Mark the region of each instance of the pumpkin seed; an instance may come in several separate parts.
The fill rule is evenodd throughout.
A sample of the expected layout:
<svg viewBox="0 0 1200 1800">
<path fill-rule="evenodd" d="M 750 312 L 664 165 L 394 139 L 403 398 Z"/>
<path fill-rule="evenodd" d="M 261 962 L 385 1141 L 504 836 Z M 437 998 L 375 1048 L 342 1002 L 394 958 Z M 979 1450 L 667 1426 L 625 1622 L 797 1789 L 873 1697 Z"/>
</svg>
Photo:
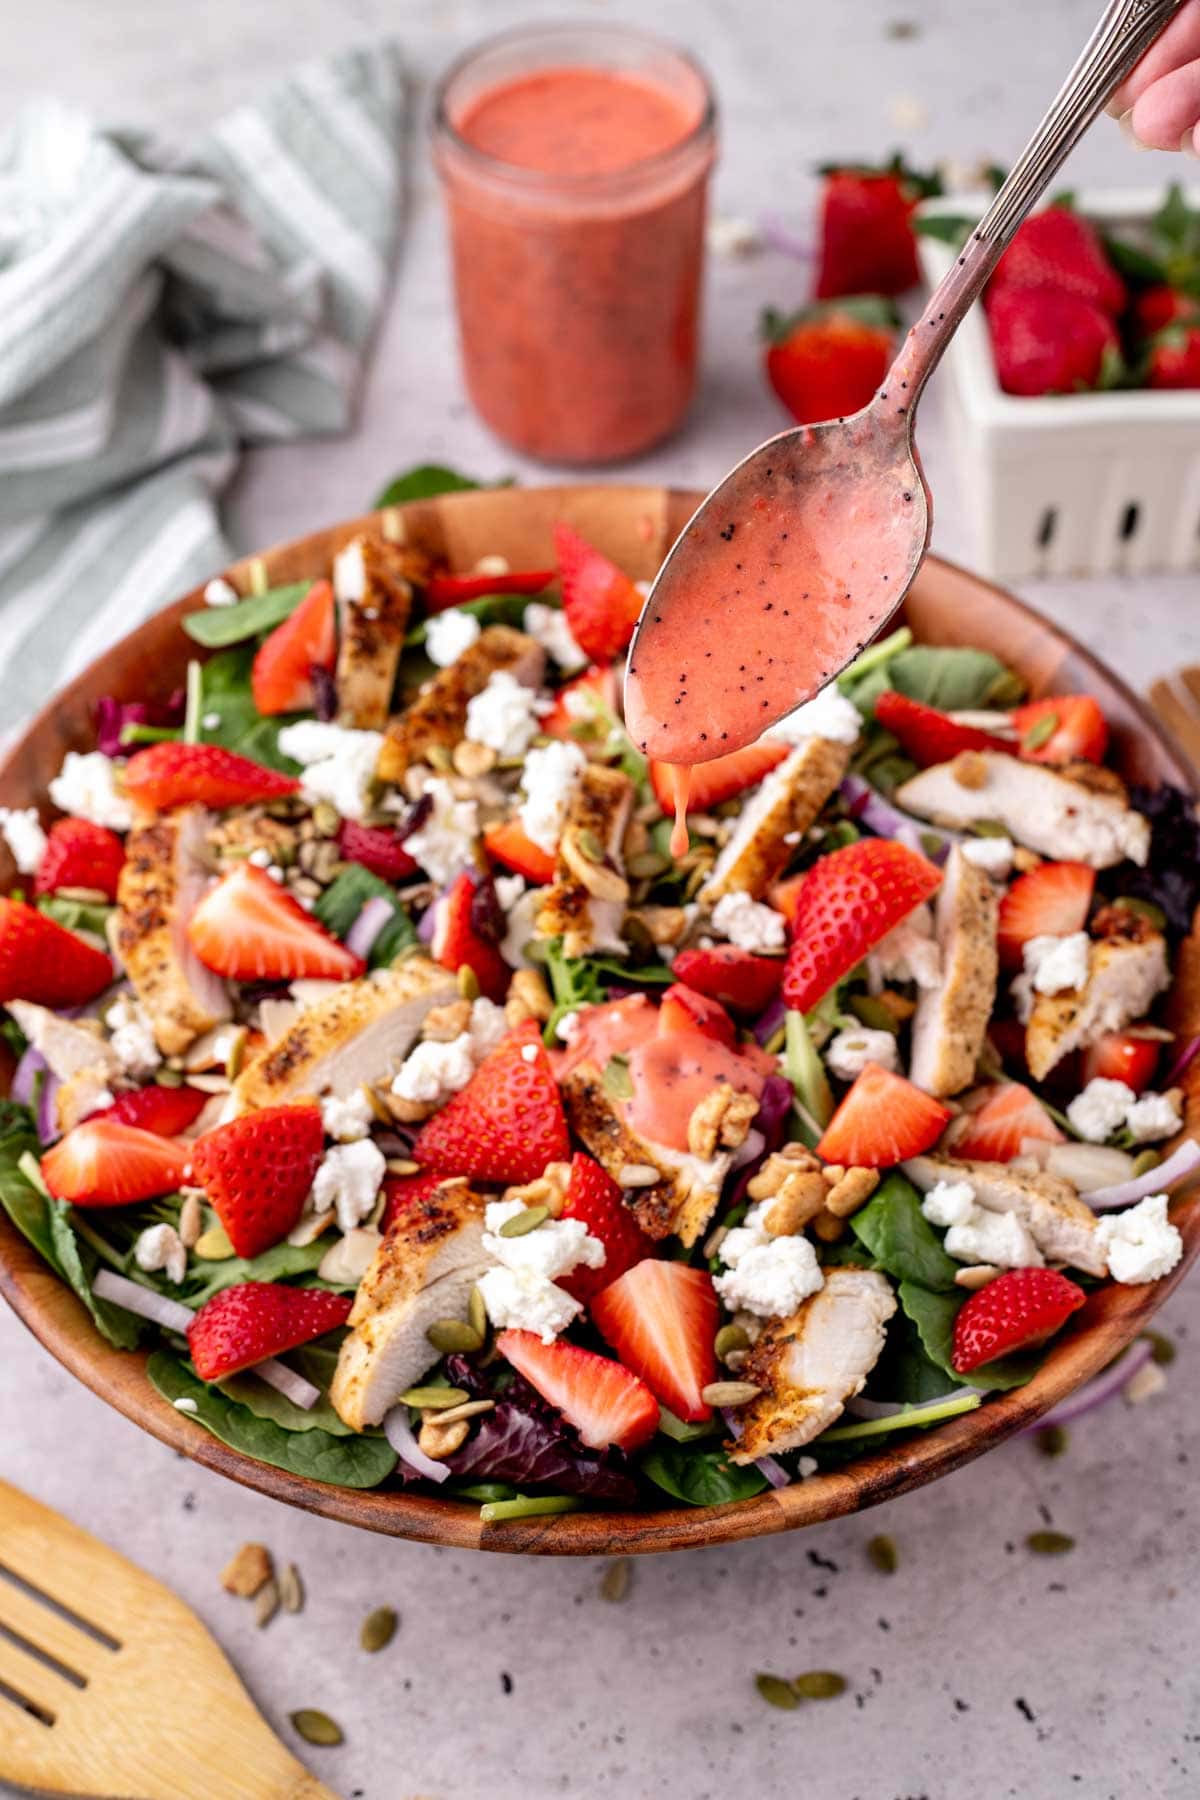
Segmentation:
<svg viewBox="0 0 1200 1800">
<path fill-rule="evenodd" d="M 919 835 L 919 841 L 926 855 L 931 858 L 935 857 L 944 849 L 945 840 L 938 832 L 922 831 Z"/>
<path fill-rule="evenodd" d="M 468 1400 L 436 1415 L 436 1423 L 447 1426 L 479 1416 L 495 1408 L 495 1401 L 491 1399 L 479 1399 L 477 1400 Z"/>
<path fill-rule="evenodd" d="M 154 1080 L 156 1085 L 169 1088 L 176 1088 L 183 1085 L 184 1077 L 181 1071 L 167 1067 L 160 1067 L 155 1072 Z"/>
<path fill-rule="evenodd" d="M 850 999 L 850 1009 L 865 1027 L 870 1029 L 887 1031 L 894 1036 L 898 1033 L 899 1022 L 889 1008 L 878 998 L 868 995 L 856 995 Z"/>
<path fill-rule="evenodd" d="M 260 1589 L 255 1599 L 254 1618 L 256 1627 L 263 1630 L 279 1610 L 281 1595 L 276 1579 L 272 1576 Z"/>
<path fill-rule="evenodd" d="M 582 855 L 589 861 L 595 863 L 603 863 L 605 859 L 605 849 L 596 836 L 589 828 L 581 828 L 576 835 L 576 843 Z"/>
<path fill-rule="evenodd" d="M 270 583 L 266 562 L 260 557 L 255 557 L 248 563 L 247 576 L 249 591 L 251 595 L 258 596 L 268 591 Z"/>
<path fill-rule="evenodd" d="M 232 1036 L 226 1061 L 226 1075 L 231 1082 L 235 1080 L 243 1067 L 248 1037 L 248 1031 L 243 1027 L 235 1032 Z"/>
<path fill-rule="evenodd" d="M 737 1407 L 748 1403 L 759 1395 L 763 1390 L 757 1384 L 743 1381 L 717 1381 L 706 1385 L 701 1391 L 701 1397 L 706 1405 L 724 1408 Z"/>
<path fill-rule="evenodd" d="M 1056 1555 L 1068 1553 L 1075 1547 L 1075 1539 L 1070 1535 L 1053 1530 L 1039 1530 L 1028 1535 L 1026 1539 L 1027 1548 L 1037 1554 Z"/>
<path fill-rule="evenodd" d="M 714 1341 L 714 1352 L 721 1361 L 725 1361 L 729 1354 L 750 1348 L 750 1337 L 743 1327 L 727 1323 L 717 1332 Z"/>
<path fill-rule="evenodd" d="M 526 1235 L 542 1224 L 549 1216 L 549 1208 L 543 1204 L 526 1208 L 505 1221 L 499 1228 L 498 1235 L 507 1238 L 514 1238 Z"/>
<path fill-rule="evenodd" d="M 763 1046 L 764 1051 L 769 1055 L 777 1055 L 782 1053 L 785 1047 L 786 1039 L 786 1025 L 780 1025 L 766 1041 Z"/>
<path fill-rule="evenodd" d="M 1039 719 L 1021 739 L 1022 749 L 1032 752 L 1044 746 L 1054 735 L 1061 723 L 1060 716 L 1057 712 L 1051 712 Z"/>
<path fill-rule="evenodd" d="M 636 854 L 629 859 L 626 865 L 628 874 L 637 880 L 652 880 L 659 875 L 664 873 L 671 867 L 669 859 L 653 851 L 644 851 Z"/>
<path fill-rule="evenodd" d="M 303 1707 L 290 1715 L 292 1725 L 303 1740 L 312 1745 L 336 1746 L 344 1743 L 344 1734 L 336 1722 L 327 1714 L 317 1709 Z"/>
<path fill-rule="evenodd" d="M 426 1336 L 431 1345 L 443 1355 L 458 1352 L 467 1353 L 481 1349 L 483 1338 L 467 1321 L 456 1319 L 445 1319 L 433 1322 L 426 1331 Z"/>
<path fill-rule="evenodd" d="M 605 1066 L 602 1077 L 603 1084 L 607 1092 L 615 1098 L 622 1099 L 630 1099 L 633 1095 L 633 1086 L 627 1058 L 620 1056 L 611 1056 Z"/>
<path fill-rule="evenodd" d="M 363 1650 L 369 1653 L 376 1653 L 384 1648 L 392 1641 L 398 1626 L 398 1616 L 395 1610 L 388 1606 L 382 1606 L 369 1613 L 363 1622 L 360 1633 L 360 1643 Z"/>
<path fill-rule="evenodd" d="M 622 1557 L 611 1560 L 606 1568 L 600 1584 L 600 1597 L 606 1601 L 616 1603 L 623 1601 L 629 1592 L 632 1578 L 632 1564 L 630 1558 Z"/>
<path fill-rule="evenodd" d="M 1132 1172 L 1134 1177 L 1141 1176 L 1159 1165 L 1161 1157 L 1158 1151 L 1148 1148 L 1142 1150 L 1135 1158 Z"/>
<path fill-rule="evenodd" d="M 279 1596 L 284 1611 L 291 1614 L 299 1613 L 303 1608 L 305 1596 L 302 1580 L 295 1564 L 289 1563 L 278 1578 Z"/>
<path fill-rule="evenodd" d="M 791 1684 L 782 1677 L 768 1673 L 758 1673 L 755 1677 L 755 1685 L 760 1696 L 769 1704 L 782 1710 L 796 1710 L 800 1704 L 799 1698 Z"/>
<path fill-rule="evenodd" d="M 213 1261 L 227 1260 L 234 1255 L 234 1249 L 223 1227 L 219 1225 L 214 1225 L 202 1234 L 196 1242 L 194 1249 L 195 1255 L 202 1260 Z"/>
<path fill-rule="evenodd" d="M 1068 1434 L 1062 1425 L 1051 1424 L 1036 1431 L 1034 1438 L 1035 1447 L 1042 1456 L 1052 1458 L 1062 1455 L 1065 1451 L 1068 1443 Z"/>
<path fill-rule="evenodd" d="M 1143 916 L 1158 931 L 1164 930 L 1167 922 L 1165 912 L 1155 903 L 1137 896 L 1123 895 L 1113 901 L 1113 905 Z"/>
<path fill-rule="evenodd" d="M 459 995 L 472 1002 L 480 996 L 480 990 L 478 978 L 473 968 L 468 963 L 461 963 L 457 971 L 457 986 Z"/>
<path fill-rule="evenodd" d="M 477 1284 L 471 1291 L 468 1304 L 468 1321 L 471 1327 L 478 1332 L 481 1339 L 486 1337 L 488 1326 L 488 1317 L 484 1297 Z"/>
<path fill-rule="evenodd" d="M 341 819 L 337 809 L 326 799 L 317 803 L 313 810 L 312 816 L 313 822 L 319 835 L 326 838 L 334 838 L 340 829 Z"/>
<path fill-rule="evenodd" d="M 420 1385 L 410 1388 L 400 1395 L 398 1403 L 421 1409 L 438 1409 L 455 1407 L 470 1398 L 468 1391 L 450 1386 Z"/>
<path fill-rule="evenodd" d="M 1011 834 L 1008 827 L 1001 820 L 989 819 L 982 819 L 973 821 L 970 828 L 973 834 L 981 837 L 1002 838 L 1008 838 Z"/>
<path fill-rule="evenodd" d="M 866 1547 L 867 1556 L 873 1567 L 883 1573 L 890 1574 L 896 1571 L 898 1564 L 898 1556 L 896 1544 L 889 1535 L 879 1534 L 868 1540 Z"/>
<path fill-rule="evenodd" d="M 1164 1366 L 1171 1364 L 1176 1358 L 1176 1347 L 1173 1341 L 1157 1331 L 1147 1331 L 1140 1335 L 1151 1343 L 1151 1357 L 1154 1364 Z"/>
<path fill-rule="evenodd" d="M 453 770 L 453 764 L 452 755 L 448 748 L 440 744 L 434 744 L 429 746 L 425 754 L 428 762 L 434 769 L 447 774 Z"/>
<path fill-rule="evenodd" d="M 794 1678 L 792 1685 L 798 1696 L 803 1699 L 826 1699 L 836 1697 L 843 1693 L 848 1685 L 845 1678 L 836 1672 L 824 1670 L 813 1670 L 801 1674 Z"/>
</svg>

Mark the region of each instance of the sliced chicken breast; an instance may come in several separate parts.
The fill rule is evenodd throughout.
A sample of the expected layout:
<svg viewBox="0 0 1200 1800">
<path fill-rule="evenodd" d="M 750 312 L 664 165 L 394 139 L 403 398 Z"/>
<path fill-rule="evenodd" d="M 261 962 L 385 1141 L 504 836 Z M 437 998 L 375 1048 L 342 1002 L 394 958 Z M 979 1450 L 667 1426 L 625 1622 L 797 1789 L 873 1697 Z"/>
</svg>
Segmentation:
<svg viewBox="0 0 1200 1800">
<path fill-rule="evenodd" d="M 537 933 L 543 937 L 563 936 L 563 954 L 576 958 L 599 951 L 623 956 L 629 948 L 620 934 L 629 890 L 622 871 L 622 844 L 634 801 L 634 785 L 622 771 L 594 764 L 584 769 L 574 790 L 559 844 L 554 885 L 548 889 L 537 919 Z M 586 854 L 585 845 L 602 847 L 606 858 L 602 865 Z"/>
<path fill-rule="evenodd" d="M 661 1179 L 649 1185 L 627 1187 L 625 1201 L 646 1235 L 659 1240 L 675 1232 L 688 1247 L 702 1235 L 719 1202 L 722 1186 L 732 1164 L 732 1152 L 722 1152 L 708 1160 L 641 1138 L 623 1120 L 594 1063 L 582 1062 L 561 1081 L 564 1104 L 573 1131 L 612 1178 L 622 1185 L 623 1172 L 632 1168 L 657 1171 Z"/>
<path fill-rule="evenodd" d="M 823 1289 L 808 1298 L 789 1319 L 769 1323 L 750 1351 L 737 1376 L 760 1386 L 764 1392 L 736 1412 L 741 1431 L 730 1447 L 734 1463 L 747 1464 L 762 1456 L 804 1446 L 835 1422 L 843 1411 L 846 1400 L 859 1393 L 884 1346 L 887 1324 L 898 1304 L 888 1278 L 875 1271 L 847 1267 L 826 1269 Z"/>
<path fill-rule="evenodd" d="M 1170 984 L 1165 941 L 1160 933 L 1152 932 L 1139 941 L 1106 940 L 1093 943 L 1089 950 L 1087 984 L 1080 990 L 1052 995 L 1036 994 L 1026 1027 L 1026 1058 L 1031 1074 L 1040 1081 L 1071 1051 L 1091 1045 L 1101 1037 L 1143 1018 L 1157 995 Z"/>
<path fill-rule="evenodd" d="M 545 670 L 545 651 L 537 641 L 510 627 L 498 625 L 487 627 L 477 640 L 453 663 L 439 672 L 404 711 L 389 723 L 377 771 L 382 781 L 399 783 L 410 766 L 427 761 L 430 749 L 438 745 L 449 751 L 464 738 L 468 703 L 485 688 L 492 674 L 504 669 L 524 686 L 538 687 Z"/>
<path fill-rule="evenodd" d="M 351 540 L 334 560 L 333 580 L 339 618 L 339 644 L 336 673 L 339 709 L 336 722 L 356 729 L 382 729 L 387 719 L 413 599 L 412 581 L 424 579 L 428 572 L 428 559 L 421 553 L 366 534 Z"/>
<path fill-rule="evenodd" d="M 698 898 L 709 906 L 724 894 L 738 890 L 760 899 L 791 858 L 802 835 L 812 826 L 827 800 L 845 776 L 852 747 L 815 736 L 803 739 L 763 780 L 757 793 L 748 801 Z"/>
<path fill-rule="evenodd" d="M 1147 820 L 1129 807 L 1123 786 L 1112 772 L 1081 763 L 1053 769 L 998 752 L 968 752 L 951 762 L 926 768 L 895 791 L 897 805 L 941 825 L 961 828 L 981 820 L 998 821 L 1017 842 L 1055 860 L 1074 860 L 1100 870 L 1127 859 L 1143 865 L 1148 857 L 1150 829 Z"/>
<path fill-rule="evenodd" d="M 94 1111 L 110 1102 L 112 1084 L 118 1081 L 123 1070 L 108 1041 L 82 1024 L 62 1018 L 48 1008 L 34 1003 L 15 999 L 6 1004 L 27 1040 L 44 1058 L 60 1084 L 54 1099 L 59 1130 L 66 1131 Z"/>
<path fill-rule="evenodd" d="M 199 961 L 187 941 L 186 926 L 208 883 L 210 874 L 206 859 L 208 816 L 200 806 L 185 806 L 131 832 L 126 843 L 126 859 L 119 878 L 116 943 L 125 970 L 152 1025 L 159 1049 L 166 1055 L 180 1054 L 202 1033 L 232 1017 L 227 985 Z"/>
<path fill-rule="evenodd" d="M 279 1038 L 246 1065 L 234 1083 L 232 1111 L 239 1112 L 325 1094 L 345 1098 L 365 1084 L 390 1080 L 414 1044 L 428 1010 L 458 995 L 454 974 L 418 955 L 360 980 L 343 984 L 327 997 L 304 1009 Z"/>
<path fill-rule="evenodd" d="M 490 1264 L 482 1245 L 484 1198 L 459 1181 L 449 1180 L 428 1197 L 413 1204 L 383 1239 L 360 1283 L 330 1389 L 330 1399 L 342 1420 L 357 1431 L 380 1423 L 402 1394 L 415 1383 L 441 1356 L 426 1337 L 428 1326 L 442 1319 L 466 1319 L 471 1290 Z"/>
<path fill-rule="evenodd" d="M 1106 1259 L 1096 1240 L 1097 1217 L 1068 1182 L 1045 1173 L 1033 1174 L 1016 1173 L 1005 1164 L 930 1155 L 911 1159 L 903 1165 L 905 1173 L 925 1193 L 940 1181 L 969 1183 L 979 1206 L 990 1211 L 1015 1213 L 1028 1230 L 1047 1261 L 1067 1264 L 1092 1275 L 1103 1276 L 1107 1271 Z"/>
<path fill-rule="evenodd" d="M 950 853 L 935 908 L 935 934 L 940 948 L 942 976 L 937 988 L 920 988 L 912 1029 L 910 1080 L 939 1099 L 959 1092 L 971 1083 L 995 1002 L 998 972 L 997 933 L 1000 897 L 986 874 L 969 863 L 956 845 Z"/>
<path fill-rule="evenodd" d="M 59 1085 L 54 1100 L 56 1120 L 60 1132 L 65 1133 L 88 1117 L 111 1104 L 115 1096 L 105 1069 L 101 1064 L 79 1069 Z"/>
</svg>

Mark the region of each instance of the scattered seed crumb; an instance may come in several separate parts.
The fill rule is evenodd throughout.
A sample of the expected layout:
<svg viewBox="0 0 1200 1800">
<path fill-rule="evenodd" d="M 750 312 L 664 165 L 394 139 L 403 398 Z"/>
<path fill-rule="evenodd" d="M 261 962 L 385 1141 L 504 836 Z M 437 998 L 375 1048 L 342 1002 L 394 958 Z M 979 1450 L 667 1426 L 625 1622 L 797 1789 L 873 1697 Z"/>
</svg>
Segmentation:
<svg viewBox="0 0 1200 1800">
<path fill-rule="evenodd" d="M 1022 1697 L 1017 1697 L 1014 1701 L 1015 1708 L 1031 1723 L 1036 1722 L 1036 1716 L 1028 1702 Z"/>
<path fill-rule="evenodd" d="M 239 1597 L 253 1598 L 273 1577 L 273 1562 L 269 1551 L 260 1543 L 247 1543 L 242 1546 L 221 1574 L 221 1585 L 226 1591 Z"/>
<path fill-rule="evenodd" d="M 623 1601 L 628 1595 L 632 1579 L 632 1564 L 629 1558 L 623 1557 L 612 1560 L 606 1568 L 600 1583 L 600 1595 L 606 1601 L 615 1603 Z"/>
<path fill-rule="evenodd" d="M 510 1695 L 513 1691 L 513 1681 L 511 1676 L 507 1671 L 502 1671 L 500 1675 L 500 1679 L 502 1690 L 505 1695 Z"/>
<path fill-rule="evenodd" d="M 793 1678 L 792 1687 L 800 1699 L 829 1699 L 837 1697 L 844 1693 L 848 1685 L 846 1679 L 841 1674 L 827 1670 L 811 1670 Z"/>
<path fill-rule="evenodd" d="M 878 1534 L 867 1541 L 866 1554 L 873 1567 L 882 1573 L 891 1574 L 895 1572 L 898 1566 L 898 1553 L 894 1538 L 885 1534 Z"/>
<path fill-rule="evenodd" d="M 280 1606 L 280 1591 L 277 1581 L 272 1577 L 260 1588 L 255 1598 L 254 1616 L 255 1624 L 258 1629 L 263 1629 L 272 1621 Z"/>
<path fill-rule="evenodd" d="M 1136 1372 L 1124 1385 L 1122 1392 L 1127 1404 L 1138 1405 L 1153 1397 L 1165 1389 L 1167 1385 L 1167 1377 L 1162 1366 L 1152 1359 Z"/>
<path fill-rule="evenodd" d="M 386 1647 L 395 1635 L 399 1622 L 397 1612 L 387 1605 L 375 1609 L 364 1619 L 360 1632 L 360 1646 L 369 1653 L 377 1653 Z"/>
<path fill-rule="evenodd" d="M 289 1613 L 298 1613 L 303 1609 L 305 1594 L 302 1580 L 295 1564 L 290 1562 L 284 1569 L 278 1580 L 280 1601 L 284 1610 Z"/>
<path fill-rule="evenodd" d="M 1025 1540 L 1027 1548 L 1037 1554 L 1050 1555 L 1066 1554 L 1075 1547 L 1075 1539 L 1070 1535 L 1054 1530 L 1040 1530 L 1029 1534 Z"/>
<path fill-rule="evenodd" d="M 1069 1440 L 1066 1428 L 1060 1425 L 1051 1425 L 1040 1428 L 1034 1436 L 1034 1446 L 1038 1453 L 1047 1458 L 1057 1458 L 1066 1452 Z"/>
<path fill-rule="evenodd" d="M 780 1676 L 766 1672 L 758 1672 L 754 1679 L 757 1691 L 760 1697 L 769 1704 L 781 1710 L 796 1710 L 800 1704 L 800 1699 L 792 1683 Z"/>
</svg>

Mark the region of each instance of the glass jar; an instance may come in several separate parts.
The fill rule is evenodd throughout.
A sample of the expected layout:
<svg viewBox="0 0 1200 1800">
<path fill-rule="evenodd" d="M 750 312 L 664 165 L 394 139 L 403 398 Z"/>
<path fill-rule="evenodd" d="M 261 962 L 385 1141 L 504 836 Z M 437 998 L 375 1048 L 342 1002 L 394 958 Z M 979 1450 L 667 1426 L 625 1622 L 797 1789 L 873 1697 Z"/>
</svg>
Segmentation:
<svg viewBox="0 0 1200 1800">
<path fill-rule="evenodd" d="M 571 463 L 607 462 L 632 456 L 666 437 L 683 419 L 695 386 L 708 176 L 715 158 L 715 104 L 707 79 L 690 57 L 639 31 L 621 27 L 571 26 L 521 28 L 485 43 L 456 63 L 439 86 L 433 130 L 435 160 L 447 206 L 463 369 L 469 397 L 482 418 L 501 438 L 534 458 Z"/>
</svg>

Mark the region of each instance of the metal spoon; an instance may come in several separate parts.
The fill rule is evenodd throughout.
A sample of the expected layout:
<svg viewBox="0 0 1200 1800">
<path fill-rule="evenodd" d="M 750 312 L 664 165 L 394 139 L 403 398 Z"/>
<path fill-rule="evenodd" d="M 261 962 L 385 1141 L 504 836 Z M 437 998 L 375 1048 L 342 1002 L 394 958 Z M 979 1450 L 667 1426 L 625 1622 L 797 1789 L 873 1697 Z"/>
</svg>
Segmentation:
<svg viewBox="0 0 1200 1800">
<path fill-rule="evenodd" d="M 914 444 L 914 420 L 921 392 L 963 317 L 986 283 L 1007 244 L 1067 156 L 1182 0 L 1110 0 L 1095 32 L 980 223 L 908 335 L 880 390 L 866 407 L 850 417 L 781 432 L 751 453 L 710 493 L 679 536 L 650 591 L 630 650 L 625 713 L 634 739 L 651 754 L 676 763 L 699 763 L 745 745 L 831 680 L 899 607 L 927 552 L 931 527 L 930 497 Z M 732 657 L 734 619 L 743 627 L 739 659 Z"/>
</svg>

